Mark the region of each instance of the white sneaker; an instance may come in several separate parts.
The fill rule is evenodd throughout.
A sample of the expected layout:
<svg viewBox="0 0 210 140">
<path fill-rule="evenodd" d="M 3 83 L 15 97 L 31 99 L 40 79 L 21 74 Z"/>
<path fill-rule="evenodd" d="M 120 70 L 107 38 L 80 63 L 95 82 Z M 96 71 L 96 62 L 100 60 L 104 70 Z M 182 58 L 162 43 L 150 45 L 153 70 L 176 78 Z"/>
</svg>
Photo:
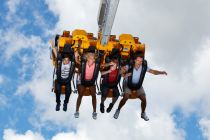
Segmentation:
<svg viewBox="0 0 210 140">
<path fill-rule="evenodd" d="M 95 121 L 97 118 L 97 113 L 95 112 L 92 113 L 92 117 Z"/>
<path fill-rule="evenodd" d="M 149 119 L 145 112 L 143 113 L 141 113 L 141 118 L 145 120 L 145 121 L 149 121 Z"/>
<path fill-rule="evenodd" d="M 121 111 L 117 109 L 113 117 L 116 119 L 118 119 L 120 112 Z"/>
<path fill-rule="evenodd" d="M 74 115 L 75 118 L 79 118 L 79 112 L 75 112 Z"/>
</svg>

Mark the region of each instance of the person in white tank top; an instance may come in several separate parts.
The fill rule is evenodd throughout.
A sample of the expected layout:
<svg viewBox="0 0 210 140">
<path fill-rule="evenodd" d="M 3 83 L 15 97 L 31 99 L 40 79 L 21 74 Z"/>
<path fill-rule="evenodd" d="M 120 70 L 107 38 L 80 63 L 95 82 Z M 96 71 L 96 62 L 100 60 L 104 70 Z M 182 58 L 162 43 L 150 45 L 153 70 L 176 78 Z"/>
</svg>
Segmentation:
<svg viewBox="0 0 210 140">
<path fill-rule="evenodd" d="M 63 111 L 67 111 L 67 104 L 68 104 L 71 92 L 71 86 L 70 82 L 65 84 L 63 84 L 59 83 L 57 79 L 57 81 L 55 86 L 56 88 L 56 93 L 55 91 L 56 97 L 56 111 L 59 111 L 60 109 L 60 105 L 61 87 L 64 85 L 65 87 L 65 98 L 63 106 Z M 69 55 L 64 55 L 64 58 L 62 59 L 61 66 L 61 78 L 63 79 L 67 79 L 69 76 L 69 74 L 71 66 L 71 62 L 68 56 Z M 54 44 L 54 41 L 50 40 L 50 43 L 54 54 L 57 59 L 57 53 L 58 53 L 56 48 Z"/>
</svg>

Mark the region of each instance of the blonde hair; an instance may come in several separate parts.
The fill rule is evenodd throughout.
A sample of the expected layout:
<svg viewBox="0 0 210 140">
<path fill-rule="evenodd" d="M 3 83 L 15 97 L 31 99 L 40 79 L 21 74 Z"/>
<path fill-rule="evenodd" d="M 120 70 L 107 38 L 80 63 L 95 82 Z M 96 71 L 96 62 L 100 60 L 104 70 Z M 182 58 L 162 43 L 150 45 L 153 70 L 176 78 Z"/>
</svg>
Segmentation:
<svg viewBox="0 0 210 140">
<path fill-rule="evenodd" d="M 93 56 L 95 61 L 96 57 L 95 53 L 91 53 L 89 52 L 87 53 L 86 53 L 84 57 L 86 59 L 84 60 L 88 60 L 91 56 L 92 58 Z"/>
</svg>

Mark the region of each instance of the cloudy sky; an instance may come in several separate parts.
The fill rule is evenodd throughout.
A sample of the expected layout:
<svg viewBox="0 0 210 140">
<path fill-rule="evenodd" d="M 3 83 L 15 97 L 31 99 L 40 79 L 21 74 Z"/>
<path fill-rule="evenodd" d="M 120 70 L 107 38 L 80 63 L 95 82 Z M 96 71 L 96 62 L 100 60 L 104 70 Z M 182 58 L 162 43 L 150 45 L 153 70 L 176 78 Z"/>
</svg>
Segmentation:
<svg viewBox="0 0 210 140">
<path fill-rule="evenodd" d="M 58 112 L 55 111 L 55 98 L 54 94 L 50 92 L 52 83 L 52 75 L 53 69 L 51 60 L 49 58 L 49 48 L 48 39 L 54 38 L 55 34 L 61 34 L 63 30 L 84 29 L 97 35 L 97 14 L 100 0 L 2 0 L 0 6 L 0 138 L 4 140 L 89 140 L 103 140 L 107 139 L 114 140 L 137 140 L 141 139 L 148 140 L 210 140 L 210 77 L 210 14 L 210 0 L 120 0 L 116 17 L 111 33 L 118 36 L 123 33 L 129 33 L 140 38 L 141 42 L 146 43 L 146 58 L 151 68 L 168 71 L 168 76 L 154 76 L 147 73 L 144 83 L 144 88 L 146 92 L 148 101 L 147 113 L 150 118 L 150 122 L 146 122 L 140 118 L 140 100 L 129 100 L 122 110 L 118 120 L 112 119 L 116 105 L 110 114 L 101 114 L 97 107 L 98 117 L 97 121 L 92 119 L 92 110 L 90 97 L 84 98 L 81 107 L 80 116 L 79 120 L 74 118 L 75 107 L 77 95 L 72 93 L 67 113 L 62 111 Z M 110 100 L 107 100 L 105 106 L 107 107 Z M 99 108 L 100 97 L 97 97 Z"/>
</svg>

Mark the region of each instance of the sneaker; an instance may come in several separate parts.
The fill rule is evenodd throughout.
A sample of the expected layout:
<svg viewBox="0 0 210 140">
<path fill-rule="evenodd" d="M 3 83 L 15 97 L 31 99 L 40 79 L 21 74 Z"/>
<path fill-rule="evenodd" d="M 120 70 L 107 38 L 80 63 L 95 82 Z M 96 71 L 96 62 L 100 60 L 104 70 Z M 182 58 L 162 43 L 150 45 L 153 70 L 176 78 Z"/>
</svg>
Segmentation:
<svg viewBox="0 0 210 140">
<path fill-rule="evenodd" d="M 145 112 L 143 113 L 141 113 L 141 118 L 145 120 L 145 121 L 149 121 L 149 119 Z"/>
<path fill-rule="evenodd" d="M 67 109 L 67 104 L 65 102 L 63 105 L 63 111 L 65 111 L 66 113 Z"/>
<path fill-rule="evenodd" d="M 92 117 L 95 121 L 97 118 L 97 113 L 95 112 L 92 113 Z"/>
<path fill-rule="evenodd" d="M 103 113 L 104 113 L 104 104 L 101 103 L 100 106 L 100 112 Z"/>
<path fill-rule="evenodd" d="M 56 105 L 56 109 L 54 110 L 59 111 L 60 109 L 60 104 L 57 103 Z"/>
<path fill-rule="evenodd" d="M 106 111 L 107 111 L 108 114 L 112 109 L 114 104 L 112 103 L 110 103 L 109 106 Z"/>
<path fill-rule="evenodd" d="M 119 113 L 120 115 L 120 111 L 121 110 L 117 109 L 113 117 L 116 119 L 118 119 Z"/>
<path fill-rule="evenodd" d="M 75 118 L 79 118 L 79 112 L 75 112 L 74 115 Z"/>
</svg>

